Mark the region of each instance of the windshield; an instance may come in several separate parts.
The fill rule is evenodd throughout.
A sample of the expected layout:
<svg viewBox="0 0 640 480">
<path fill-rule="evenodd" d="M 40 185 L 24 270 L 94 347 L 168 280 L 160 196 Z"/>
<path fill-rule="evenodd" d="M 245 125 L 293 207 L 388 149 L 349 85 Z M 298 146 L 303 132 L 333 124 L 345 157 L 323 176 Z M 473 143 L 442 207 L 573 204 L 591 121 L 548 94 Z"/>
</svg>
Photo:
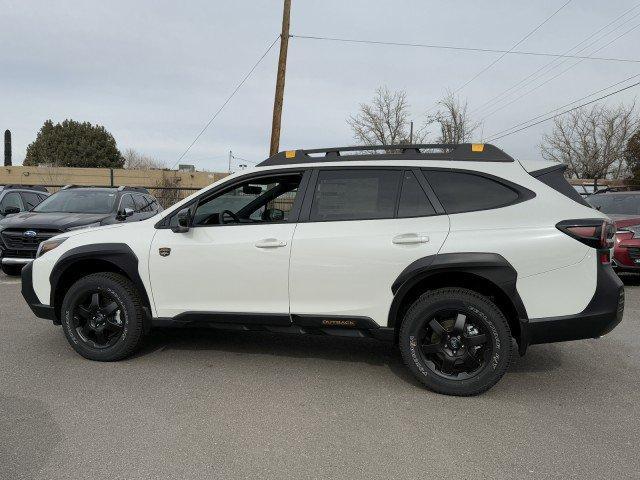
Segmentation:
<svg viewBox="0 0 640 480">
<path fill-rule="evenodd" d="M 112 212 L 116 196 L 116 192 L 107 190 L 74 189 L 72 190 L 62 190 L 50 196 L 32 210 L 35 212 L 48 213 L 58 212 L 59 213 L 77 213 L 106 214 Z"/>
<path fill-rule="evenodd" d="M 587 201 L 594 207 L 606 214 L 621 215 L 640 215 L 640 194 L 631 194 L 613 194 L 609 195 L 603 194 L 595 194 L 587 198 Z"/>
</svg>

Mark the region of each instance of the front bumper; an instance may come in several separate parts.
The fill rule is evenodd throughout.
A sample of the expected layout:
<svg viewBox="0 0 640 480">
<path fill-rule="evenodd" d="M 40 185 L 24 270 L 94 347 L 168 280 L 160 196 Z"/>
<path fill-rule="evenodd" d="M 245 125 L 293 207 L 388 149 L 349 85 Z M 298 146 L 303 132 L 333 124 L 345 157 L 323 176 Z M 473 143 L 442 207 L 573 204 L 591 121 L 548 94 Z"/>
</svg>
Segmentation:
<svg viewBox="0 0 640 480">
<path fill-rule="evenodd" d="M 2 265 L 25 265 L 33 261 L 33 259 L 31 258 L 21 258 L 7 257 L 3 257 L 1 260 Z"/>
<path fill-rule="evenodd" d="M 625 300 L 623 284 L 614 271 L 611 265 L 597 264 L 597 281 L 596 290 L 591 300 L 585 309 L 580 314 L 564 316 L 521 320 L 521 353 L 530 345 L 575 340 L 601 337 L 615 328 L 622 320 Z"/>
<path fill-rule="evenodd" d="M 24 298 L 35 315 L 40 318 L 51 320 L 55 323 L 59 323 L 55 313 L 55 309 L 51 306 L 41 304 L 33 288 L 32 271 L 33 265 L 31 261 L 22 269 L 22 286 L 21 291 Z"/>
</svg>

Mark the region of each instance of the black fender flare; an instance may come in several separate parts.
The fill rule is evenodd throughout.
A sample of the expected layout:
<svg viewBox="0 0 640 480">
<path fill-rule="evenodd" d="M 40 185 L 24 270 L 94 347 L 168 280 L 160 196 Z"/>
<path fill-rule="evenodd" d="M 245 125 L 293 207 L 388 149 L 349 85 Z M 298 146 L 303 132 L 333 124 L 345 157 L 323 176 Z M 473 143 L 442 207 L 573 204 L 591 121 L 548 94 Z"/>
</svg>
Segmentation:
<svg viewBox="0 0 640 480">
<path fill-rule="evenodd" d="M 391 289 L 394 296 L 390 309 L 388 319 L 388 326 L 395 328 L 400 308 L 407 293 L 420 282 L 432 276 L 442 273 L 468 273 L 487 280 L 496 286 L 508 297 L 516 311 L 520 322 L 528 318 L 525 308 L 516 288 L 517 272 L 505 258 L 495 253 L 470 252 L 466 253 L 450 253 L 433 255 L 421 258 L 413 262 L 402 271 L 392 285 Z"/>
<path fill-rule="evenodd" d="M 145 317 L 151 318 L 150 301 L 148 293 L 140 276 L 138 269 L 138 259 L 134 252 L 127 244 L 121 243 L 99 243 L 79 246 L 66 252 L 57 260 L 52 269 L 49 277 L 51 289 L 50 294 L 50 305 L 54 307 L 56 292 L 60 280 L 65 273 L 76 264 L 81 261 L 90 260 L 100 260 L 111 264 L 118 270 L 123 271 L 133 283 L 141 294 L 145 307 Z"/>
</svg>

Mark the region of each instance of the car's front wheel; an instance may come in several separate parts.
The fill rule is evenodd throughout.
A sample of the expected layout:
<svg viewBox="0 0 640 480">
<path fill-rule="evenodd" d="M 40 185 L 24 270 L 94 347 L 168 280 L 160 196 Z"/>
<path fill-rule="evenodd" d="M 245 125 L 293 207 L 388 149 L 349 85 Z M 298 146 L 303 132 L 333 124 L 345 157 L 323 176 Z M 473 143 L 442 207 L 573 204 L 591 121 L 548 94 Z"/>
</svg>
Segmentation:
<svg viewBox="0 0 640 480">
<path fill-rule="evenodd" d="M 100 361 L 113 361 L 122 359 L 133 353 L 140 345 L 143 335 L 143 304 L 139 293 L 133 283 L 125 277 L 116 273 L 104 272 L 89 275 L 79 280 L 70 287 L 64 298 L 62 306 L 62 326 L 66 337 L 72 347 L 81 355 L 88 359 Z"/>
<path fill-rule="evenodd" d="M 468 289 L 458 288 L 443 288 L 427 292 L 419 297 L 408 310 L 404 317 L 399 335 L 399 342 L 404 362 L 420 382 L 435 392 L 451 395 L 467 396 L 482 393 L 497 383 L 507 370 L 512 354 L 511 332 L 505 317 L 499 308 L 486 297 Z"/>
</svg>

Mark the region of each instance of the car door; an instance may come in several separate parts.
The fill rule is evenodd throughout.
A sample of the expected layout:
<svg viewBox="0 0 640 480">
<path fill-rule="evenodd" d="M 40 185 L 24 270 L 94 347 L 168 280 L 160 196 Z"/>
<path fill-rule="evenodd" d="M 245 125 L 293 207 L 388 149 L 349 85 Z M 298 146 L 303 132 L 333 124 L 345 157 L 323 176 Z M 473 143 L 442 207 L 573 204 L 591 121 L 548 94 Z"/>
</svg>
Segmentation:
<svg viewBox="0 0 640 480">
<path fill-rule="evenodd" d="M 449 220 L 419 171 L 414 169 L 358 167 L 321 169 L 315 173 L 308 189 L 300 219 L 294 235 L 291 257 L 290 290 L 292 316 L 338 317 L 361 317 L 373 320 L 380 325 L 386 325 L 393 294 L 391 287 L 404 268 L 416 260 L 437 254 L 449 231 Z"/>
<path fill-rule="evenodd" d="M 301 200 L 299 193 L 304 176 L 302 171 L 288 171 L 276 173 L 245 176 L 211 193 L 205 193 L 188 206 L 191 216 L 191 228 L 185 233 L 176 233 L 170 228 L 177 223 L 177 211 L 167 218 L 167 227 L 158 229 L 152 242 L 149 261 L 150 278 L 157 315 L 161 317 L 171 317 L 188 312 L 219 319 L 224 313 L 226 321 L 246 322 L 248 317 L 257 322 L 286 324 L 290 323 L 288 285 L 290 249 Z"/>
</svg>

